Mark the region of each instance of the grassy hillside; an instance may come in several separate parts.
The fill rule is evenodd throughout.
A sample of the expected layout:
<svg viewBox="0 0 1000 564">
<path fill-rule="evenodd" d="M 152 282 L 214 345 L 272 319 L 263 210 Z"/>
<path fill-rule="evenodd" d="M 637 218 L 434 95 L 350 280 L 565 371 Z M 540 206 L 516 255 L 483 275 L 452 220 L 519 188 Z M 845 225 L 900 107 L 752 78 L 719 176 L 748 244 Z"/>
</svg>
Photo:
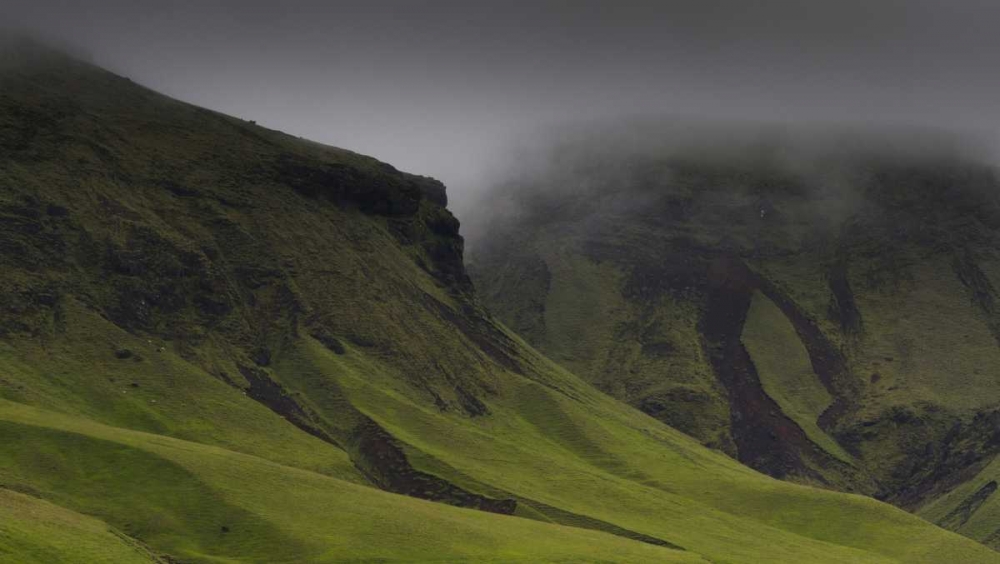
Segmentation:
<svg viewBox="0 0 1000 564">
<path fill-rule="evenodd" d="M 15 564 L 45 564 L 53 562 L 83 562 L 139 564 L 162 563 L 152 552 L 98 520 L 73 512 L 31 496 L 5 489 L 0 490 L 0 562 Z"/>
<path fill-rule="evenodd" d="M 213 447 L 106 426 L 8 403 L 1 407 L 4 431 L 18 440 L 5 448 L 4 471 L 30 485 L 32 493 L 102 515 L 121 524 L 127 534 L 141 537 L 183 561 L 270 562 L 331 562 L 347 560 L 417 560 L 532 561 L 570 558 L 585 561 L 606 561 L 614 556 L 624 561 L 701 562 L 696 556 L 591 531 L 542 524 L 388 494 L 318 474 Z M 66 561 L 85 562 L 84 553 L 70 556 Z"/>
<path fill-rule="evenodd" d="M 490 239 L 476 241 L 471 270 L 485 302 L 509 325 L 542 351 L 613 396 L 772 476 L 880 497 L 996 547 L 1000 522 L 990 516 L 991 488 L 972 495 L 993 479 L 989 468 L 1000 447 L 995 431 L 1000 397 L 997 295 L 1000 231 L 1000 181 L 993 169 L 947 143 L 918 150 L 900 137 L 791 141 L 758 132 L 745 144 L 739 135 L 687 149 L 667 128 L 645 142 L 616 143 L 615 130 L 599 130 L 558 143 L 549 162 L 496 193 L 487 208 L 510 210 L 492 224 Z M 963 502 L 970 513 L 959 520 L 944 518 Z"/>
<path fill-rule="evenodd" d="M 875 500 L 781 482 L 757 473 L 599 391 L 544 357 L 492 319 L 480 305 L 462 265 L 462 245 L 441 184 L 346 151 L 321 146 L 159 96 L 120 77 L 52 54 L 32 51 L 29 62 L 10 65 L 0 73 L 0 511 L 16 516 L 0 523 L 0 559 L 93 562 L 130 550 L 135 559 L 175 563 L 406 561 L 545 562 L 1000 562 L 996 552 Z M 74 521 L 75 527 L 50 527 L 53 518 Z"/>
<path fill-rule="evenodd" d="M 755 291 L 741 337 L 760 375 L 762 388 L 797 425 L 802 428 L 811 441 L 844 462 L 851 463 L 851 457 L 837 442 L 818 426 L 819 419 L 833 402 L 833 398 L 814 373 L 807 349 L 801 343 L 793 325 L 785 318 L 780 309 L 760 292 Z"/>
</svg>

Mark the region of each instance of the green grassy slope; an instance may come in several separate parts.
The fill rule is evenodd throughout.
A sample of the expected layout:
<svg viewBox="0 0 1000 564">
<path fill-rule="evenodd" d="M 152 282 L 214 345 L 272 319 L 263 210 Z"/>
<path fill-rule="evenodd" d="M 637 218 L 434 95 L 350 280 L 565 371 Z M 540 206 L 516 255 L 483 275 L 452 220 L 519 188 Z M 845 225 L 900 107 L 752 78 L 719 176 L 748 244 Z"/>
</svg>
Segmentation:
<svg viewBox="0 0 1000 564">
<path fill-rule="evenodd" d="M 359 371 L 328 368 L 326 373 L 347 375 L 335 378 L 350 401 L 410 445 L 436 460 L 436 471 L 457 483 L 488 485 L 487 491 L 511 492 L 519 498 L 519 510 L 544 513 L 551 506 L 675 544 L 719 561 L 753 561 L 765 553 L 770 562 L 866 559 L 864 555 L 814 542 L 851 538 L 839 542 L 855 548 L 882 547 L 886 556 L 902 558 L 905 543 L 895 544 L 891 537 L 906 538 L 905 527 L 924 527 L 920 521 L 884 505 L 859 498 L 846 499 L 807 488 L 797 488 L 759 476 L 720 455 L 704 451 L 691 440 L 585 388 L 572 377 L 549 366 L 548 382 L 564 387 L 564 394 L 518 378 L 505 381 L 503 397 L 492 404 L 495 415 L 488 420 L 467 421 L 379 390 L 378 380 L 370 375 L 387 371 Z M 279 373 L 309 373 L 303 363 L 322 366 L 338 359 L 314 345 L 286 369 L 279 365 Z M 933 560 L 940 537 L 922 546 L 906 546 L 905 553 Z M 879 532 L 878 527 L 847 525 L 853 519 L 895 522 Z M 838 523 L 840 510 L 847 530 L 829 535 L 830 519 Z M 836 498 L 845 505 L 838 510 L 825 505 Z M 309 397 L 321 397 L 320 390 L 312 390 Z M 755 531 L 750 539 L 738 531 Z M 978 557 L 995 558 L 982 551 Z"/>
<path fill-rule="evenodd" d="M 236 561 L 337 561 L 343 558 L 526 560 L 698 561 L 701 554 L 713 561 L 825 562 L 942 561 L 950 552 L 971 560 L 992 561 L 993 555 L 884 504 L 780 483 L 744 469 L 724 457 L 707 452 L 675 432 L 593 393 L 553 367 L 551 377 L 577 389 L 577 401 L 527 381 L 490 420 L 475 424 L 381 389 L 381 382 L 358 378 L 350 367 L 325 366 L 327 376 L 346 390 L 350 400 L 409 444 L 435 459 L 438 474 L 483 492 L 514 492 L 524 515 L 541 521 L 559 520 L 566 511 L 582 517 L 579 526 L 606 529 L 610 525 L 686 547 L 683 553 L 596 532 L 572 532 L 563 540 L 544 524 L 408 499 L 228 450 L 108 426 L 7 401 L 0 409 L 5 444 L 0 475 L 20 489 L 81 512 L 99 515 L 121 530 L 172 556 L 197 562 L 220 558 Z M 287 359 L 305 373 L 302 363 L 337 363 L 339 358 L 313 342 Z M 380 544 L 365 540 L 372 534 L 384 540 Z M 387 531 L 401 531 L 386 542 Z"/>
<path fill-rule="evenodd" d="M 5 402 L 0 409 L 5 434 L 18 440 L 6 447 L 2 463 L 5 474 L 17 476 L 38 494 L 87 511 L 99 513 L 185 562 L 332 562 L 348 560 L 470 561 L 607 561 L 612 558 L 627 561 L 700 562 L 697 556 L 626 540 L 612 535 L 465 510 L 391 494 L 214 447 L 101 425 Z"/>
<path fill-rule="evenodd" d="M 851 463 L 851 456 L 818 426 L 817 422 L 824 411 L 832 405 L 833 398 L 814 373 L 807 351 L 799 340 L 794 327 L 783 315 L 780 309 L 760 292 L 755 291 L 741 338 L 760 374 L 762 386 L 766 394 L 774 399 L 783 411 L 801 427 L 812 441 L 845 462 Z"/>
<path fill-rule="evenodd" d="M 110 528 L 105 523 L 24 494 L 0 488 L 0 562 L 7 564 L 45 564 L 56 562 L 146 564 L 163 562 L 145 548 Z"/>
<path fill-rule="evenodd" d="M 443 186 L 352 153 L 319 146 L 162 97 L 111 74 L 52 55 L 39 55 L 33 63 L 0 71 L 0 445 L 0 485 L 30 498 L 26 503 L 95 518 L 113 528 L 102 551 L 134 546 L 175 562 L 513 561 L 536 562 L 1000 562 L 996 552 L 883 503 L 772 480 L 609 397 L 539 354 L 486 314 L 465 275 L 457 223 L 446 210 Z M 26 509 L 14 509 L 33 543 L 57 548 L 68 531 L 55 531 Z M 86 556 L 69 552 L 51 558 L 73 561 Z"/>
<path fill-rule="evenodd" d="M 997 292 L 1000 231 L 1000 183 L 993 168 L 948 151 L 908 154 L 871 148 L 794 158 L 798 147 L 755 145 L 740 153 L 704 151 L 634 151 L 609 144 L 595 147 L 592 134 L 575 147 L 570 136 L 553 165 L 494 196 L 490 209 L 516 209 L 491 225 L 492 238 L 476 242 L 470 269 L 487 305 L 534 346 L 615 397 L 766 473 L 806 483 L 874 495 L 912 511 L 923 507 L 943 525 L 995 545 L 1000 522 L 985 512 L 969 526 L 944 517 L 993 477 L 982 474 L 1000 450 L 995 431 L 1000 399 Z"/>
<path fill-rule="evenodd" d="M 995 459 L 972 478 L 950 491 L 919 508 L 918 514 L 931 521 L 975 539 L 979 539 L 985 544 L 995 549 L 1000 549 L 1000 535 L 996 534 L 995 522 L 1000 518 L 1000 505 L 994 495 L 1000 475 L 1000 464 Z"/>
</svg>

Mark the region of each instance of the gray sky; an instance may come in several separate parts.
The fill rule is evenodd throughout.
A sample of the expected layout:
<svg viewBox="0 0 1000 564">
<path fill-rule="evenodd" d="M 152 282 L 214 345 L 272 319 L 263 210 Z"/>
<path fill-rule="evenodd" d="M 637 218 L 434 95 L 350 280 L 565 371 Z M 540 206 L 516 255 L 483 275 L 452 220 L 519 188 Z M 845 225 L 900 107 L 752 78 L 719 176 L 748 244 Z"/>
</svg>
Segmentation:
<svg viewBox="0 0 1000 564">
<path fill-rule="evenodd" d="M 30 30 L 88 51 L 97 63 L 172 96 L 298 135 L 379 157 L 406 171 L 435 176 L 446 183 L 459 216 L 507 157 L 511 141 L 554 122 L 651 114 L 789 121 L 838 121 L 918 124 L 992 132 L 1000 127 L 1000 2 L 989 0 L 795 0 L 531 1 L 446 1 L 284 2 L 207 0 L 186 2 L 131 0 L 0 0 L 0 23 Z"/>
</svg>

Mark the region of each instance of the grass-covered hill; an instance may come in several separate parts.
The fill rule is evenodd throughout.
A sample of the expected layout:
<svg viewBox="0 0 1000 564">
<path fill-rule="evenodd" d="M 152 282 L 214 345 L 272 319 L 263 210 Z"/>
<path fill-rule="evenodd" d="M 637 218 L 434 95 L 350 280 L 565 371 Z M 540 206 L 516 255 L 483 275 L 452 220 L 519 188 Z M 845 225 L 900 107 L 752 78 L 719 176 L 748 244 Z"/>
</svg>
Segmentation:
<svg viewBox="0 0 1000 564">
<path fill-rule="evenodd" d="M 996 548 L 1000 547 L 1000 497 L 995 497 L 1000 447 L 1000 253 L 1000 175 L 962 141 L 926 132 L 816 132 L 760 128 L 724 130 L 666 127 L 628 136 L 614 127 L 567 134 L 544 161 L 496 193 L 489 208 L 509 210 L 475 246 L 472 271 L 483 299 L 504 322 L 544 353 L 609 394 L 768 475 L 882 498 Z"/>
<path fill-rule="evenodd" d="M 821 490 L 768 478 L 605 394 L 543 357 L 484 312 L 464 271 L 461 240 L 440 184 L 347 151 L 321 146 L 163 97 L 103 70 L 33 48 L 5 60 L 0 71 L 0 562 L 318 563 L 327 562 L 772 562 L 1000 562 L 1000 554 L 874 499 Z"/>
</svg>

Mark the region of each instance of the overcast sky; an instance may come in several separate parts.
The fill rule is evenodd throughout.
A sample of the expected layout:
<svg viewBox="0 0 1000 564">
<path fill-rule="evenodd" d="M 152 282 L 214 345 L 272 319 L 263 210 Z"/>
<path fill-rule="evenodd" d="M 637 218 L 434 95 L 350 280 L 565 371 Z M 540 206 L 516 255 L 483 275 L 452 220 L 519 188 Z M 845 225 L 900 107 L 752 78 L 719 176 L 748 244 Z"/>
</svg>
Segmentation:
<svg viewBox="0 0 1000 564">
<path fill-rule="evenodd" d="M 28 29 L 88 51 L 95 62 L 169 95 L 304 137 L 370 154 L 408 171 L 434 176 L 445 182 L 460 216 L 515 138 L 547 124 L 573 120 L 654 114 L 791 121 L 834 121 L 904 123 L 993 131 L 1000 128 L 1000 2 L 989 0 L 796 0 L 530 1 L 404 1 L 326 2 L 89 0 L 85 1 L 0 0 L 0 25 Z"/>
</svg>

